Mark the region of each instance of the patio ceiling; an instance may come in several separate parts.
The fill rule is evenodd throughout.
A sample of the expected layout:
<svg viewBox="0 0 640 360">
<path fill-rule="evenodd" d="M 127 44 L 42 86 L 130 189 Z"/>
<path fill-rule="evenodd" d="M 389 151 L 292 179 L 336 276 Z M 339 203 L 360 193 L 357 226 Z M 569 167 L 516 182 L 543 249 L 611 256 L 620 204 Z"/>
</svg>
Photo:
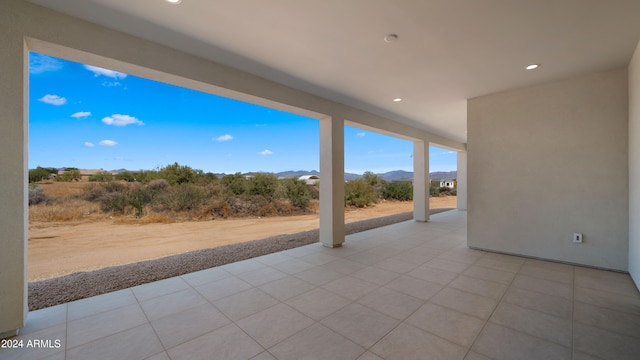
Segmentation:
<svg viewBox="0 0 640 360">
<path fill-rule="evenodd" d="M 256 75 L 442 135 L 457 141 L 466 142 L 466 99 L 501 91 L 570 77 L 579 74 L 616 68 L 627 64 L 640 37 L 640 0 L 527 0 L 523 1 L 501 0 L 466 1 L 462 0 L 280 0 L 258 1 L 216 0 L 184 0 L 177 6 L 162 0 L 30 0 L 37 4 L 243 70 Z M 389 34 L 398 34 L 397 41 L 387 42 L 382 39 Z M 524 67 L 533 63 L 542 65 L 538 70 L 526 71 Z"/>
</svg>

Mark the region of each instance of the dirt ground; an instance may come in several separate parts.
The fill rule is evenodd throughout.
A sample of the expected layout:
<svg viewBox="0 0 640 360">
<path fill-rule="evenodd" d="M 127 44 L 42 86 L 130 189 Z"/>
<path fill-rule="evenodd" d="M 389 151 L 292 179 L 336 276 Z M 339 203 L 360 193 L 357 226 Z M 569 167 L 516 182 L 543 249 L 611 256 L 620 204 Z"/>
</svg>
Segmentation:
<svg viewBox="0 0 640 360">
<path fill-rule="evenodd" d="M 319 214 L 307 215 L 280 217 L 235 219 L 165 224 L 115 224 L 113 220 L 107 220 L 71 225 L 30 223 L 29 228 L 28 257 L 28 273 L 29 281 L 43 280 L 81 271 L 93 270 L 109 266 L 125 264 L 229 244 L 259 239 L 282 234 L 289 234 L 319 228 Z M 372 207 L 345 211 L 345 222 L 350 222 L 410 211 L 413 207 L 413 202 L 381 202 Z M 443 197 L 430 199 L 430 208 L 456 208 L 456 197 Z"/>
</svg>

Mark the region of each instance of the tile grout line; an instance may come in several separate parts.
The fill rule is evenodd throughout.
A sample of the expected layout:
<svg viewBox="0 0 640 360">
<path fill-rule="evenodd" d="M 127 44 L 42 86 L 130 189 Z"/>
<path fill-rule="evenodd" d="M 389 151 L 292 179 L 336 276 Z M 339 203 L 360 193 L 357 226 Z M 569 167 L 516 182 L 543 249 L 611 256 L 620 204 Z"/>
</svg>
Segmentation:
<svg viewBox="0 0 640 360">
<path fill-rule="evenodd" d="M 509 289 L 510 289 L 521 270 L 524 263 L 519 265 L 519 267 L 513 278 L 509 283 L 507 287 L 502 295 L 491 312 L 488 316 L 482 327 L 475 337 L 472 343 L 469 347 L 466 353 L 464 358 L 466 358 L 472 350 L 474 346 L 477 342 L 480 336 L 486 328 L 489 323 L 491 318 L 500 304 L 501 304 Z M 482 354 L 484 356 L 489 357 L 488 355 Z"/>
</svg>

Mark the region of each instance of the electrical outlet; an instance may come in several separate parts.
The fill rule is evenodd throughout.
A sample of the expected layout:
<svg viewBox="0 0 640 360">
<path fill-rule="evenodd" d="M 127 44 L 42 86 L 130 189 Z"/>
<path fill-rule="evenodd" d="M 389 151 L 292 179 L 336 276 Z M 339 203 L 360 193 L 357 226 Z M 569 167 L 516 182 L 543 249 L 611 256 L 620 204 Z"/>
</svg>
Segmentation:
<svg viewBox="0 0 640 360">
<path fill-rule="evenodd" d="M 578 244 L 583 242 L 583 234 L 581 233 L 574 233 L 573 236 L 573 240 L 572 238 L 573 243 L 578 243 Z"/>
</svg>

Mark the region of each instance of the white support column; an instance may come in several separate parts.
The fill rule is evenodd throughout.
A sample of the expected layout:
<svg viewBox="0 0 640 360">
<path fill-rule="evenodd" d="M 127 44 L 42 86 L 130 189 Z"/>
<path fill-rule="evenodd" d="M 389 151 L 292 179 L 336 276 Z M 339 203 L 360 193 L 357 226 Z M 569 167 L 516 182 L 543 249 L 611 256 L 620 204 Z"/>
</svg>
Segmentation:
<svg viewBox="0 0 640 360">
<path fill-rule="evenodd" d="M 460 210 L 467 210 L 467 152 L 463 151 L 458 151 L 457 154 L 457 208 Z"/>
<path fill-rule="evenodd" d="M 429 167 L 429 143 L 426 141 L 414 141 L 414 150 L 413 154 L 414 172 L 413 186 L 414 190 L 413 198 L 414 206 L 414 221 L 425 222 L 429 221 Z"/>
<path fill-rule="evenodd" d="M 344 120 L 331 117 L 320 119 L 320 241 L 324 246 L 333 248 L 341 246 L 345 239 L 344 208 Z"/>
<path fill-rule="evenodd" d="M 5 28 L 0 21 L 0 64 L 2 64 L 2 75 L 0 75 L 0 167 L 2 171 L 2 186 L 0 186 L 0 248 L 0 338 L 15 335 L 20 328 L 24 326 L 28 311 L 27 304 L 27 282 L 26 261 L 28 212 L 27 193 L 27 166 L 28 142 L 27 138 L 28 124 L 28 89 L 27 75 L 28 54 L 25 48 L 23 36 L 10 28 Z"/>
</svg>

